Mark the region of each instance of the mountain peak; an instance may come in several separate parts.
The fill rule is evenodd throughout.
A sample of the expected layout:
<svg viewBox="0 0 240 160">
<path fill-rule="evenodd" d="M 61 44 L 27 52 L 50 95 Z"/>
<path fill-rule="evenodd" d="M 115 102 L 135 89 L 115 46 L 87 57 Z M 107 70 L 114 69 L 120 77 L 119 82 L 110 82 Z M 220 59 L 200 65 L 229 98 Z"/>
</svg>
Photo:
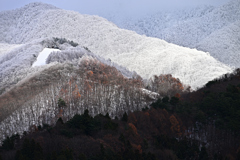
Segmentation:
<svg viewBox="0 0 240 160">
<path fill-rule="evenodd" d="M 23 8 L 26 9 L 39 9 L 37 10 L 41 9 L 39 10 L 48 9 L 56 9 L 58 8 L 50 4 L 39 2 L 33 2 L 31 3 L 30 3 L 24 6 Z"/>
</svg>

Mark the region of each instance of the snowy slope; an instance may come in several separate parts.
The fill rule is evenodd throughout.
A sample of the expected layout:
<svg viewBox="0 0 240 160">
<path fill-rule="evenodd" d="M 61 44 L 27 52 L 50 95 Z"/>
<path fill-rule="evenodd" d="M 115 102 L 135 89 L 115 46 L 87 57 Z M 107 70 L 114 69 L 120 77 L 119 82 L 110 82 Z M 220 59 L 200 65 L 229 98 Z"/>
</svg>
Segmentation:
<svg viewBox="0 0 240 160">
<path fill-rule="evenodd" d="M 18 9 L 8 12 L 7 16 L 1 13 L 1 18 L 8 19 L 4 16 L 16 17 L 14 20 L 10 19 L 9 21 L 17 21 L 14 23 L 8 23 L 4 22 L 4 24 L 0 31 L 10 27 L 6 37 L 1 35 L 0 41 L 6 43 L 26 43 L 39 38 L 52 37 L 63 37 L 76 42 L 81 46 L 86 46 L 93 52 L 107 59 L 109 58 L 113 61 L 132 70 L 134 70 L 144 78 L 149 78 L 155 74 L 171 74 L 175 77 L 180 79 L 183 83 L 191 85 L 194 89 L 203 85 L 209 81 L 226 73 L 232 71 L 229 67 L 217 61 L 207 53 L 202 52 L 192 49 L 181 47 L 156 38 L 152 38 L 139 35 L 134 32 L 118 28 L 117 26 L 103 18 L 97 16 L 83 15 L 76 12 L 57 9 L 51 6 L 47 7 L 47 4 L 37 3 L 27 5 L 23 8 Z M 17 17 L 20 13 L 21 12 L 23 16 Z"/>
<path fill-rule="evenodd" d="M 233 23 L 221 29 L 214 32 L 200 42 L 197 46 L 197 48 L 201 50 L 210 52 L 212 56 L 218 59 L 218 60 L 227 64 L 230 64 L 236 67 L 240 67 L 240 20 L 238 21 Z M 210 44 L 216 44 L 214 45 L 208 45 Z"/>
<path fill-rule="evenodd" d="M 0 57 L 4 55 L 12 50 L 17 49 L 15 48 L 22 46 L 18 44 L 12 44 L 4 43 L 0 43 Z"/>
<path fill-rule="evenodd" d="M 10 42 L 14 43 L 15 35 L 11 33 L 14 33 L 19 35 L 17 36 L 22 36 L 18 33 L 22 33 L 17 31 L 20 29 L 21 30 L 23 29 L 25 25 L 32 23 L 35 23 L 37 20 L 39 15 L 46 10 L 57 9 L 57 8 L 51 5 L 42 3 L 32 3 L 30 4 L 25 6 L 19 9 L 8 11 L 4 11 L 0 12 L 0 38 L 6 37 L 4 42 Z M 33 24 L 31 27 L 35 27 Z M 25 34 L 27 31 L 28 30 L 25 30 Z M 24 28 L 27 29 L 31 29 L 29 28 Z M 1 39 L 0 41 L 1 43 Z"/>
<path fill-rule="evenodd" d="M 173 43 L 185 46 L 193 47 L 197 46 L 195 45 L 200 42 L 207 37 L 212 33 L 236 21 L 240 19 L 240 1 L 238 0 L 234 0 L 220 7 L 215 9 L 201 17 L 197 18 L 190 19 L 186 21 L 182 21 L 182 22 L 175 26 L 173 26 L 163 31 L 163 37 L 167 40 Z M 210 45 L 215 45 L 215 43 L 214 43 Z"/>
<path fill-rule="evenodd" d="M 194 48 L 209 52 L 214 58 L 218 59 L 222 62 L 231 66 L 240 67 L 240 59 L 231 61 L 232 60 L 224 58 L 226 57 L 240 54 L 238 49 L 237 51 L 240 42 L 239 38 L 240 26 L 235 24 L 240 20 L 240 0 L 233 0 L 228 3 L 222 6 L 216 8 L 208 6 L 196 7 L 198 8 L 180 10 L 169 12 L 161 12 L 141 18 L 137 20 L 121 19 L 123 20 L 119 21 L 120 18 L 113 15 L 110 17 L 106 15 L 106 19 L 107 18 L 122 28 L 133 30 L 140 34 L 144 34 L 148 36 L 155 37 L 166 40 L 168 42 L 187 47 Z M 233 40 L 226 39 L 230 34 Z M 218 46 L 228 46 L 224 49 Z M 234 24 L 236 26 L 233 28 L 232 28 Z"/>
<path fill-rule="evenodd" d="M 5 45 L 9 47 L 12 46 L 18 46 L 18 47 L 8 52 L 4 52 L 4 53 L 0 58 L 0 95 L 5 92 L 6 92 L 13 87 L 23 79 L 27 77 L 32 74 L 36 74 L 44 69 L 49 68 L 52 64 L 57 62 L 62 63 L 72 63 L 72 66 L 76 64 L 78 60 L 85 56 L 86 57 L 91 57 L 97 60 L 102 63 L 113 67 L 120 71 L 122 75 L 128 78 L 131 78 L 135 76 L 138 76 L 137 73 L 130 71 L 124 67 L 103 58 L 87 50 L 83 47 L 79 46 L 73 47 L 67 43 L 59 44 L 52 38 L 44 39 L 36 41 L 22 45 Z M 59 49 L 48 48 L 54 46 L 60 48 Z M 60 50 L 62 52 L 55 52 Z M 47 63 L 49 65 L 43 65 Z M 4 44 L 4 48 L 6 48 Z"/>
<path fill-rule="evenodd" d="M 43 51 L 40 52 L 38 56 L 36 61 L 33 63 L 32 67 L 46 65 L 46 61 L 48 57 L 52 52 L 56 52 L 61 51 L 59 49 L 45 48 L 44 47 Z"/>
<path fill-rule="evenodd" d="M 212 6 L 198 6 L 200 7 L 180 9 L 169 11 L 159 11 L 153 14 L 146 15 L 141 17 L 141 16 L 136 18 L 134 17 L 123 17 L 119 14 L 105 14 L 104 17 L 109 20 L 113 22 L 118 26 L 121 28 L 125 28 L 127 29 L 136 31 L 137 33 L 152 37 L 157 37 L 162 39 L 165 38 L 163 34 L 163 31 L 169 28 L 174 26 L 178 26 L 181 23 L 190 19 L 197 18 L 201 17 L 210 12 L 215 8 Z"/>
</svg>

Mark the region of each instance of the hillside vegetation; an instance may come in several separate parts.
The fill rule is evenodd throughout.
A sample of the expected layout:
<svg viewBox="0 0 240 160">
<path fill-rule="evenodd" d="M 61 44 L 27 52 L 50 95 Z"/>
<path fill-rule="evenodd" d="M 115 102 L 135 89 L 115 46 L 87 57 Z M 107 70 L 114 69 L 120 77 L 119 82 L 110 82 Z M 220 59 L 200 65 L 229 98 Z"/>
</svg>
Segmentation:
<svg viewBox="0 0 240 160">
<path fill-rule="evenodd" d="M 174 15 L 161 14 L 166 26 L 160 26 L 168 39 L 168 29 L 170 38 L 176 36 L 174 40 L 190 46 L 194 44 L 203 50 L 218 47 L 214 44 L 219 42 L 218 49 L 221 62 L 212 57 L 209 53 L 172 44 L 160 39 L 143 36 L 131 31 L 119 28 L 114 24 L 101 17 L 86 15 L 57 8 L 51 5 L 40 3 L 31 3 L 21 8 L 9 11 L 0 12 L 0 37 L 0 159 L 9 160 L 45 160 L 73 160 L 77 159 L 86 160 L 124 159 L 149 160 L 236 160 L 240 159 L 240 69 L 233 70 L 235 63 L 238 64 L 238 56 L 235 52 L 238 48 L 238 22 L 239 11 L 236 7 L 240 4 L 236 1 L 219 8 L 210 7 L 198 8 L 194 10 L 187 10 L 184 17 L 182 11 L 175 11 L 182 14 L 176 16 L 177 21 L 167 19 Z M 140 29 L 144 29 L 145 22 L 141 22 Z M 220 18 L 222 22 L 209 22 Z M 229 55 L 223 54 L 222 50 L 227 51 Z M 231 62 L 231 67 L 223 63 Z M 151 31 L 157 31 L 158 26 Z M 186 39 L 181 41 L 180 36 Z"/>
<path fill-rule="evenodd" d="M 143 108 L 142 111 L 124 113 L 120 118 L 110 119 L 108 112 L 104 115 L 100 114 L 91 117 L 86 109 L 82 115 L 77 114 L 66 122 L 60 117 L 54 126 L 45 125 L 41 126 L 33 126 L 30 132 L 20 138 L 18 134 L 8 137 L 4 141 L 0 153 L 3 159 L 88 159 L 92 160 L 103 159 L 147 159 L 179 160 L 188 159 L 205 160 L 240 159 L 240 154 L 239 150 L 240 144 L 239 134 L 240 130 L 239 110 L 240 84 L 240 73 L 238 69 L 235 74 L 227 75 L 223 78 L 209 82 L 205 87 L 195 92 L 171 97 L 164 97 L 151 104 L 151 108 Z M 66 103 L 63 101 L 58 101 L 60 106 Z"/>
</svg>

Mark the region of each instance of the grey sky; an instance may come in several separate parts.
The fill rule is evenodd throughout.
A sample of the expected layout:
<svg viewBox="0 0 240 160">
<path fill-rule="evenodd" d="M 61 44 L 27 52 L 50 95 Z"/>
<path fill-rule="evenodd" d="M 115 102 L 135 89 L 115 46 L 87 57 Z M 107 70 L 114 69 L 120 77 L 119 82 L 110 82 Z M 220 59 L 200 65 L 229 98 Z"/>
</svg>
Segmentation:
<svg viewBox="0 0 240 160">
<path fill-rule="evenodd" d="M 221 5 L 231 0 L 166 0 L 111 0 L 37 0 L 40 2 L 48 3 L 60 8 L 64 9 L 77 11 L 84 14 L 96 14 L 101 16 L 102 11 L 103 12 L 108 13 L 114 12 L 132 14 L 139 13 L 143 13 L 155 10 L 180 8 L 192 6 L 202 5 L 206 4 L 207 5 Z M 36 2 L 33 0 L 0 0 L 0 11 L 7 10 L 9 10 L 21 7 L 29 3 L 34 2 Z"/>
</svg>

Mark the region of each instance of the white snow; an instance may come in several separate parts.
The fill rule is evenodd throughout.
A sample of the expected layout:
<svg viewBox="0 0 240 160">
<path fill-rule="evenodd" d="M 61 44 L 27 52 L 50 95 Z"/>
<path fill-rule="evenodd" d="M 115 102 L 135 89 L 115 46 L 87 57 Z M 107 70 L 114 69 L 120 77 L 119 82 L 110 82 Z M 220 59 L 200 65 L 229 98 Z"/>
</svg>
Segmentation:
<svg viewBox="0 0 240 160">
<path fill-rule="evenodd" d="M 4 43 L 0 43 L 0 57 L 15 49 L 16 48 L 22 46 L 19 44 L 12 44 Z"/>
<path fill-rule="evenodd" d="M 32 67 L 46 65 L 46 60 L 51 53 L 54 52 L 61 51 L 59 49 L 45 48 L 44 47 L 43 51 L 40 52 L 38 56 L 36 61 L 33 63 Z"/>
<path fill-rule="evenodd" d="M 236 67 L 240 67 L 239 48 L 240 40 L 239 36 L 240 30 L 239 22 L 240 18 L 240 0 L 233 0 L 222 6 L 217 7 L 207 6 L 200 6 L 196 8 L 192 8 L 181 10 L 176 10 L 165 12 L 160 11 L 155 14 L 147 15 L 136 20 L 124 18 L 119 15 L 115 15 L 113 14 L 104 16 L 108 19 L 119 26 L 126 29 L 133 30 L 140 34 L 145 35 L 152 37 L 156 37 L 181 46 L 200 49 L 205 52 L 209 52 L 211 56 L 215 58 L 228 65 Z"/>
<path fill-rule="evenodd" d="M 0 41 L 7 43 L 27 43 L 40 38 L 55 37 L 64 38 L 76 42 L 81 46 L 85 46 L 94 53 L 107 59 L 110 58 L 114 62 L 119 64 L 133 71 L 135 71 L 144 78 L 149 78 L 154 75 L 167 74 L 171 74 L 175 77 L 180 79 L 184 84 L 189 85 L 194 89 L 202 86 L 209 81 L 222 75 L 232 71 L 232 69 L 216 60 L 207 53 L 183 47 L 178 46 L 156 38 L 152 38 L 140 35 L 135 32 L 118 28 L 117 26 L 103 18 L 97 16 L 83 15 L 76 12 L 48 7 L 44 4 L 34 3 L 19 9 L 9 11 L 5 14 L 0 12 L 0 21 L 2 24 L 0 29 L 0 33 L 8 31 L 6 35 L 0 35 Z M 25 16 L 18 16 L 21 12 Z M 14 19 L 9 18 L 7 17 L 13 17 Z"/>
<path fill-rule="evenodd" d="M 157 99 L 157 97 L 161 96 L 161 95 L 155 92 L 153 92 L 144 88 L 141 88 L 141 91 L 145 94 L 149 95 L 149 97 L 153 99 Z"/>
<path fill-rule="evenodd" d="M 223 28 L 216 31 L 211 34 L 206 38 L 199 43 L 197 47 L 201 50 L 210 52 L 212 56 L 219 60 L 220 61 L 225 63 L 239 68 L 240 66 L 240 20 L 238 21 L 230 24 Z M 215 44 L 213 45 L 208 45 L 210 44 Z"/>
</svg>

